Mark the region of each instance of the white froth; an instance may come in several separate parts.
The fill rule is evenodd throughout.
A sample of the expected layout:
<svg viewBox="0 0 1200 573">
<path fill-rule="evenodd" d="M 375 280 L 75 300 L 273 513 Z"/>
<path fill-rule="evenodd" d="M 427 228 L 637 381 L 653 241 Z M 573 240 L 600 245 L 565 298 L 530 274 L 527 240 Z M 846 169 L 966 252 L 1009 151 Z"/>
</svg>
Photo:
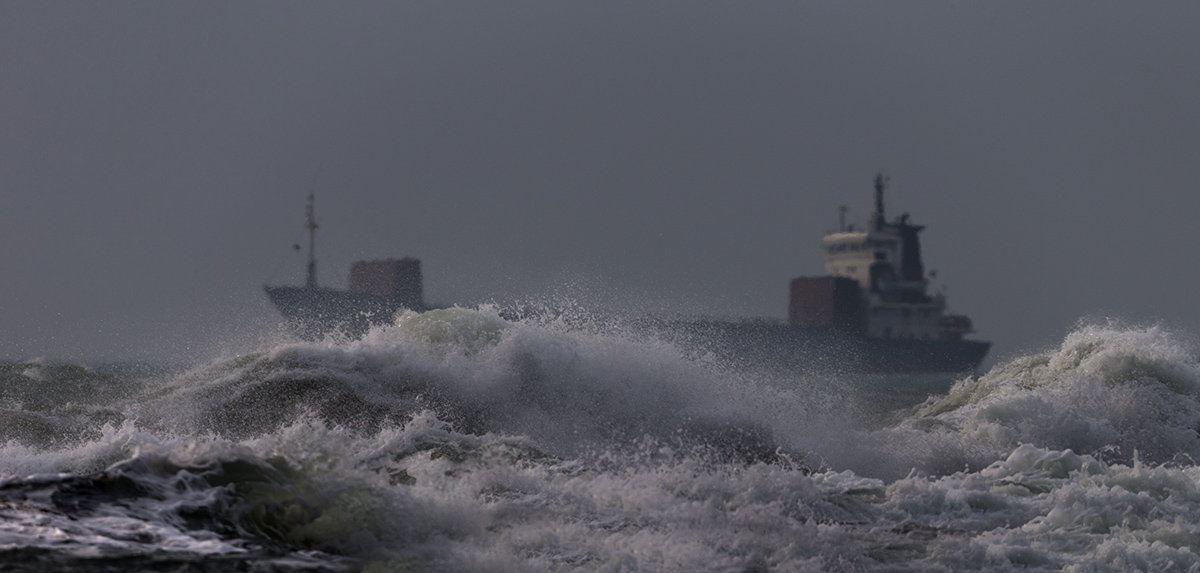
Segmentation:
<svg viewBox="0 0 1200 573">
<path fill-rule="evenodd" d="M 1190 345 L 1159 327 L 1129 329 L 1108 325 L 1093 325 L 1072 332 L 1057 351 L 1021 358 L 996 367 L 982 377 L 965 379 L 954 386 L 947 396 L 931 398 L 897 427 L 872 436 L 882 447 L 910 448 L 902 457 L 883 455 L 897 460 L 896 466 L 908 465 L 939 473 L 953 468 L 952 462 L 962 467 L 981 468 L 1024 442 L 1052 449 L 1070 449 L 1130 463 L 1135 455 L 1155 463 L 1192 459 L 1200 456 L 1200 366 Z"/>
<path fill-rule="evenodd" d="M 127 420 L 47 448 L 7 439 L 0 454 L 0 548 L 76 546 L 77 552 L 160 551 L 221 555 L 237 553 L 257 534 L 294 547 L 349 555 L 369 568 L 444 571 L 810 571 L 1039 570 L 1099 571 L 1200 569 L 1200 440 L 1200 369 L 1190 346 L 1163 329 L 1089 325 L 1067 336 L 1060 349 L 998 365 L 884 424 L 855 428 L 852 402 L 826 399 L 835 392 L 853 393 L 855 380 L 768 379 L 711 362 L 690 360 L 674 346 L 630 330 L 502 320 L 493 310 L 446 309 L 400 317 L 396 325 L 375 329 L 360 341 L 292 342 L 198 368 L 153 387 L 121 406 Z M 149 494 L 103 501 L 101 511 L 65 517 L 47 493 L 73 476 L 94 475 L 108 467 L 106 475 L 129 477 Z M 680 438 L 688 432 L 709 437 L 744 428 L 763 430 L 783 454 L 771 459 L 742 458 Z M 238 535 L 192 528 L 184 514 L 203 507 Z M 253 423 L 282 411 L 288 413 L 258 427 Z"/>
</svg>

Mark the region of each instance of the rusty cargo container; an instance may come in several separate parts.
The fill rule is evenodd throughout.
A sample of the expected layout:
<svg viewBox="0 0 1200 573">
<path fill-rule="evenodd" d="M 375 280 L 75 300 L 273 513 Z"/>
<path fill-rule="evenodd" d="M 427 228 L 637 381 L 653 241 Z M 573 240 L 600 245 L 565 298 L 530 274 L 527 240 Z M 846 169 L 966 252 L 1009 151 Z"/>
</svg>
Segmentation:
<svg viewBox="0 0 1200 573">
<path fill-rule="evenodd" d="M 821 277 L 801 277 L 791 280 L 788 317 L 790 325 L 799 327 L 832 329 L 850 333 L 860 333 L 865 329 L 866 313 L 861 291 L 856 281 L 844 277 L 825 276 Z"/>
<path fill-rule="evenodd" d="M 423 302 L 421 265 L 418 259 L 406 257 L 401 259 L 389 259 L 366 261 L 359 261 L 352 263 L 349 273 L 349 291 L 354 293 L 368 294 L 396 299 L 412 306 L 420 306 Z"/>
</svg>

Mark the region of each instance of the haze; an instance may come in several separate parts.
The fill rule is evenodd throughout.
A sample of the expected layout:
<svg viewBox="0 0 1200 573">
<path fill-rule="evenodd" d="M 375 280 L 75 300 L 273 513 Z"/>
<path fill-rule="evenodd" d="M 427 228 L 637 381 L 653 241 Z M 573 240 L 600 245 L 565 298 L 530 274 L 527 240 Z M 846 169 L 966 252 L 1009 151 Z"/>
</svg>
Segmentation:
<svg viewBox="0 0 1200 573">
<path fill-rule="evenodd" d="M 788 278 L 823 274 L 820 237 L 836 225 L 838 205 L 850 205 L 850 221 L 866 220 L 875 172 L 891 175 L 887 210 L 926 225 L 924 255 L 954 309 L 974 318 L 978 338 L 995 341 L 993 359 L 1055 344 L 1083 317 L 1154 323 L 1200 334 L 1196 214 L 1200 205 L 1200 3 L 1030 2 L 604 2 L 4 2 L 0 12 L 0 356 L 10 359 L 190 359 L 239 348 L 275 331 L 279 319 L 262 291 L 262 284 L 302 284 L 304 197 L 317 194 L 319 282 L 343 289 L 351 261 L 405 255 L 423 259 L 426 299 L 443 303 L 556 299 L 597 307 L 722 316 L 785 316 Z"/>
</svg>

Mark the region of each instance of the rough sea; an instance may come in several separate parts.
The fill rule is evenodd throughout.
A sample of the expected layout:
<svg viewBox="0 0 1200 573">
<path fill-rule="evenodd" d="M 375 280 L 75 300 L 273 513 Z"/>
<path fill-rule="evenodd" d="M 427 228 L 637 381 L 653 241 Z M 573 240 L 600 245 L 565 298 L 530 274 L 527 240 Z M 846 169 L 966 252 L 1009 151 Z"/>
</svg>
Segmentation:
<svg viewBox="0 0 1200 573">
<path fill-rule="evenodd" d="M 187 368 L 136 364 L 85 365 L 34 361 L 0 364 L 0 571 L 509 572 L 540 571 L 1200 571 L 1200 368 L 1193 339 L 1161 328 L 1096 324 L 1079 326 L 1055 348 L 1005 361 L 976 376 L 872 376 L 736 366 L 610 321 L 558 317 L 506 321 L 492 309 L 451 309 L 403 315 L 359 340 L 283 341 Z"/>
</svg>

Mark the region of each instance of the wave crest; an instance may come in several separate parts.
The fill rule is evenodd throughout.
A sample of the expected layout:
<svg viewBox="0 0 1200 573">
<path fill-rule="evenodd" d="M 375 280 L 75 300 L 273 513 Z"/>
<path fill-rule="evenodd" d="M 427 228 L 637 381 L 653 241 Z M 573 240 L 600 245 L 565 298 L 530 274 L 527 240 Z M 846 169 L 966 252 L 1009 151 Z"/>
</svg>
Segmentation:
<svg viewBox="0 0 1200 573">
<path fill-rule="evenodd" d="M 1200 456 L 1200 367 L 1190 341 L 1161 327 L 1127 327 L 1113 323 L 1085 325 L 1066 336 L 1059 349 L 1022 358 L 997 366 L 978 378 L 967 378 L 955 384 L 947 395 L 931 398 L 917 407 L 896 427 L 892 440 L 907 439 L 932 444 L 927 454 L 970 467 L 981 468 L 1022 443 L 1032 443 L 1042 447 L 1088 452 L 1115 461 L 1131 462 L 1137 456 L 1157 464 Z M 932 458 L 921 460 L 932 468 Z"/>
</svg>

